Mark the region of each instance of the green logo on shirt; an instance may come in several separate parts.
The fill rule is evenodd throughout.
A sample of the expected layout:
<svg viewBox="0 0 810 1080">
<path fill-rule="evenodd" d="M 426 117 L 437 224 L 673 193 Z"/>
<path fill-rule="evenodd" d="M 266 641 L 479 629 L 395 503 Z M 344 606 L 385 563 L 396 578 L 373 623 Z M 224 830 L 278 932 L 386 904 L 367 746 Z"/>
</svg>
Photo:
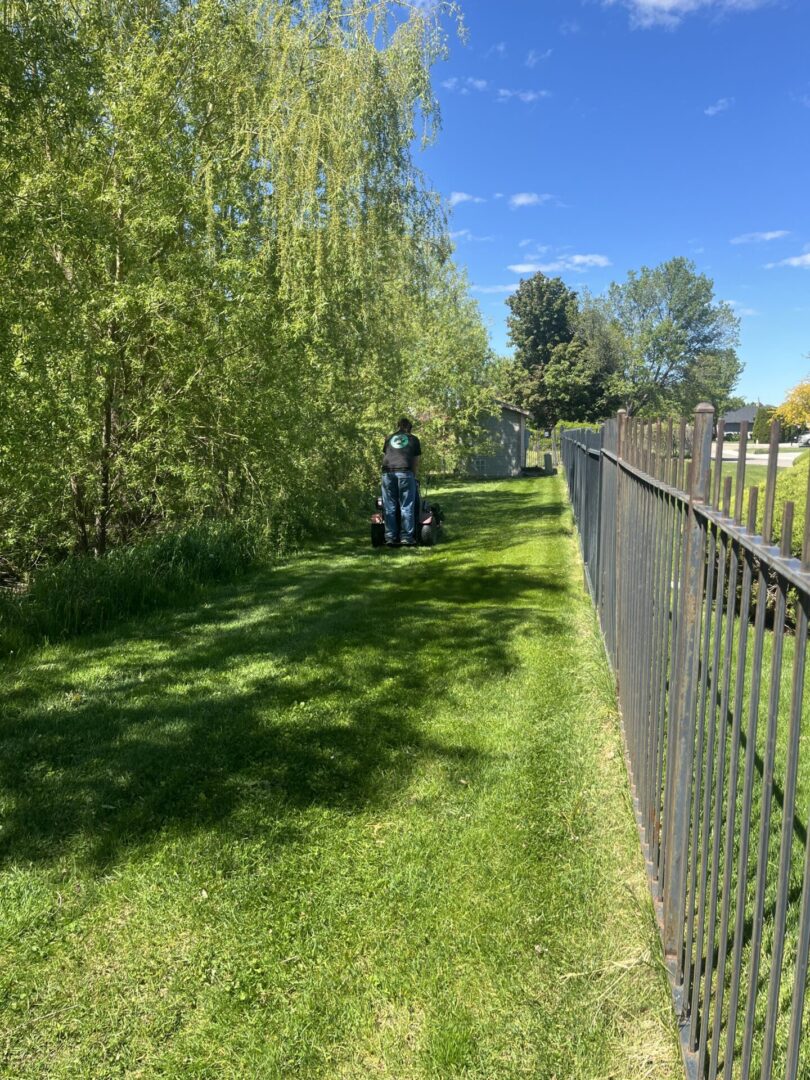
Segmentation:
<svg viewBox="0 0 810 1080">
<path fill-rule="evenodd" d="M 400 450 L 406 447 L 409 443 L 409 438 L 407 434 L 396 434 L 391 437 L 390 444 L 395 450 Z"/>
</svg>

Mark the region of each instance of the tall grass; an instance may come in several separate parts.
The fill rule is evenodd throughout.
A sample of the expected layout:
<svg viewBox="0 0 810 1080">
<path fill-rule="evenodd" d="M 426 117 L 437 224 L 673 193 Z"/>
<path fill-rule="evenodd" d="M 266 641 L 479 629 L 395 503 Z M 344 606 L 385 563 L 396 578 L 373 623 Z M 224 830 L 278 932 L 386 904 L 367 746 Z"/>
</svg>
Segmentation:
<svg viewBox="0 0 810 1080">
<path fill-rule="evenodd" d="M 102 559 L 76 555 L 35 573 L 27 589 L 16 594 L 7 590 L 0 594 L 0 654 L 7 654 L 44 640 L 58 640 L 88 631 L 101 629 L 118 620 L 163 606 L 196 592 L 204 583 L 231 580 L 249 568 L 256 560 L 260 543 L 246 526 L 212 522 L 196 525 L 181 532 L 168 533 L 139 544 L 114 549 Z"/>
</svg>

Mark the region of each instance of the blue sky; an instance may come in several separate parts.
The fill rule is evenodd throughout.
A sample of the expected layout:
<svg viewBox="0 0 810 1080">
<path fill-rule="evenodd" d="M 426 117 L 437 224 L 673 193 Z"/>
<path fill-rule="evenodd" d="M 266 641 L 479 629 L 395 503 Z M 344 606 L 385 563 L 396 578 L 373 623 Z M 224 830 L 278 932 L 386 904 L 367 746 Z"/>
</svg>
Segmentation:
<svg viewBox="0 0 810 1080">
<path fill-rule="evenodd" d="M 775 404 L 810 371 L 810 63 L 810 0 L 461 0 L 469 39 L 452 41 L 449 59 L 433 70 L 443 125 L 437 143 L 419 156 L 430 182 L 447 198 L 458 263 L 465 265 L 497 352 L 508 353 L 505 295 L 535 268 L 597 293 L 632 270 L 683 254 L 714 279 L 717 297 L 733 303 L 742 321 L 741 357 L 746 366 L 737 391 L 747 398 Z"/>
</svg>

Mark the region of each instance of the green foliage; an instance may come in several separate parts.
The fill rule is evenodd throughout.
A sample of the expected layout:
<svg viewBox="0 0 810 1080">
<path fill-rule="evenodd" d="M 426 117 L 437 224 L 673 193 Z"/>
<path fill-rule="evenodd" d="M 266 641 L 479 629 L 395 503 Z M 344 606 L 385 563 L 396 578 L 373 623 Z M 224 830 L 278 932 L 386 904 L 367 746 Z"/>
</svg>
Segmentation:
<svg viewBox="0 0 810 1080">
<path fill-rule="evenodd" d="M 566 420 L 560 419 L 555 426 L 555 430 L 559 433 L 566 429 L 572 429 L 581 428 L 593 431 L 600 431 L 602 426 L 601 422 L 595 422 L 576 420 Z"/>
<path fill-rule="evenodd" d="M 561 278 L 549 278 L 539 272 L 530 278 L 522 280 L 516 291 L 507 298 L 510 314 L 507 319 L 510 339 L 514 347 L 517 361 L 529 371 L 542 367 L 549 362 L 553 349 L 559 344 L 569 342 L 573 337 L 577 306 L 576 294 L 565 285 Z"/>
<path fill-rule="evenodd" d="M 526 400 L 530 385 L 529 373 L 518 360 L 508 357 L 493 357 L 487 365 L 485 372 L 485 379 L 498 399 L 517 404 Z"/>
<path fill-rule="evenodd" d="M 656 267 L 630 273 L 625 284 L 612 283 L 605 296 L 593 298 L 586 291 L 578 298 L 559 278 L 549 279 L 540 274 L 524 281 L 507 302 L 511 309 L 508 324 L 517 364 L 524 374 L 522 381 L 512 374 L 518 401 L 531 411 L 535 422 L 546 427 L 563 415 L 591 422 L 605 418 L 624 406 L 632 415 L 688 415 L 700 401 L 710 400 L 720 414 L 736 401 L 730 396 L 742 368 L 735 351 L 740 325 L 729 305 L 714 300 L 713 283 L 684 258 L 675 258 Z"/>
<path fill-rule="evenodd" d="M 172 601 L 187 600 L 200 585 L 232 579 L 252 565 L 257 553 L 257 538 L 244 527 L 234 524 L 209 523 L 178 533 L 168 533 L 139 544 L 115 548 L 102 560 L 79 554 L 43 569 L 34 576 L 29 590 L 0 598 L 0 653 L 17 650 L 42 638 L 55 640 L 102 628 L 125 617 L 160 608 Z"/>
<path fill-rule="evenodd" d="M 506 301 L 510 311 L 507 321 L 510 341 L 514 347 L 516 363 L 522 371 L 513 375 L 515 401 L 531 412 L 534 422 L 543 427 L 552 426 L 559 415 L 560 396 L 565 404 L 582 392 L 582 384 L 587 382 L 587 376 L 579 379 L 577 389 L 569 388 L 565 378 L 569 358 L 558 352 L 571 344 L 575 332 L 578 306 L 576 294 L 559 278 L 549 278 L 539 272 L 530 278 L 522 280 L 518 288 Z M 547 373 L 556 356 L 557 372 L 547 384 Z"/>
<path fill-rule="evenodd" d="M 772 407 L 760 406 L 757 411 L 751 432 L 753 441 L 759 443 L 767 443 L 770 438 L 770 427 L 775 411 Z"/>
<path fill-rule="evenodd" d="M 487 349 L 484 325 L 452 263 L 443 213 L 412 159 L 414 141 L 431 139 L 438 123 L 429 69 L 445 53 L 444 4 L 405 8 L 389 0 L 335 4 L 311 0 L 200 0 L 192 5 L 166 0 L 7 0 L 0 41 L 0 327 L 0 551 L 16 577 L 73 552 L 103 554 L 112 547 L 213 519 L 245 522 L 258 531 L 326 527 L 377 471 L 380 440 L 401 411 L 430 414 L 424 442 L 456 468 L 479 407 Z"/>
<path fill-rule="evenodd" d="M 736 411 L 743 408 L 750 403 L 743 397 L 736 395 L 732 395 L 726 398 L 724 406 L 724 412 L 728 413 L 729 412 Z"/>
<path fill-rule="evenodd" d="M 613 380 L 613 388 L 630 414 L 639 415 L 689 415 L 701 400 L 713 403 L 717 414 L 723 413 L 742 368 L 735 351 L 739 338 L 739 321 L 728 304 L 715 301 L 713 282 L 706 275 L 698 274 L 692 261 L 678 256 L 654 268 L 644 267 L 638 272 L 631 271 L 625 283 L 612 283 L 604 300 L 598 303 L 603 318 L 610 322 L 623 341 L 620 350 L 622 363 Z"/>
<path fill-rule="evenodd" d="M 789 468 L 781 469 L 777 476 L 775 499 L 776 512 L 774 522 L 775 543 L 781 541 L 782 512 L 785 502 L 790 501 L 794 502 L 794 514 L 791 544 L 792 555 L 801 558 L 807 500 L 808 480 L 810 472 L 810 455 L 803 455 Z M 760 511 L 760 526 L 764 512 Z"/>
</svg>

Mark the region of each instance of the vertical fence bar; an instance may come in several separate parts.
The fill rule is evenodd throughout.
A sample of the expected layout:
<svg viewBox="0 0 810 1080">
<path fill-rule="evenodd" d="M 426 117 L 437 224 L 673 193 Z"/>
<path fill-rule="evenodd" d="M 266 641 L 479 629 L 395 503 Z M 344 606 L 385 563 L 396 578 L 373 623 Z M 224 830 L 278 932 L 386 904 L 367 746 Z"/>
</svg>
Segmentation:
<svg viewBox="0 0 810 1080">
<path fill-rule="evenodd" d="M 725 543 L 721 540 L 721 556 L 717 558 L 718 529 L 714 526 L 710 530 L 706 591 L 706 606 L 701 677 L 693 814 L 693 854 L 687 927 L 687 947 L 691 953 L 695 899 L 697 892 L 698 922 L 692 977 L 690 1048 L 695 1051 L 698 1046 L 698 1020 L 703 961 L 712 789 L 716 732 L 716 699 L 720 656 L 726 557 Z M 714 479 L 714 503 L 718 502 L 722 445 L 718 440 L 718 451 Z M 708 956 L 712 949 L 711 938 L 707 953 L 704 996 L 709 994 L 711 980 Z M 705 741 L 705 780 L 703 767 L 704 735 L 708 713 L 708 737 Z M 714 588 L 714 623 L 712 631 L 712 592 Z M 700 807 L 701 779 L 703 779 L 703 803 Z M 698 875 L 698 846 L 700 850 L 700 866 Z M 710 648 L 714 649 L 710 665 Z M 700 846 L 696 841 L 700 829 Z M 709 689 L 709 673 L 711 669 L 711 685 Z M 704 1022 L 701 1026 L 701 1035 L 705 1027 Z"/>
<path fill-rule="evenodd" d="M 675 501 L 667 491 L 662 494 L 662 506 L 667 536 L 661 570 L 662 578 L 661 617 L 659 625 L 658 650 L 659 684 L 656 706 L 657 737 L 658 743 L 656 766 L 653 847 L 653 858 L 655 870 L 655 888 L 660 898 L 661 891 L 662 830 L 663 826 L 662 803 L 664 780 L 664 750 L 666 743 L 666 711 L 668 691 L 669 650 L 673 580 L 673 562 L 676 539 Z M 667 427 L 664 461 L 662 471 L 662 479 L 666 484 L 671 478 L 673 451 L 673 421 L 670 417 Z"/>
<path fill-rule="evenodd" d="M 733 1073 L 733 1052 L 736 1035 L 742 971 L 743 934 L 745 918 L 755 762 L 761 688 L 766 616 L 767 573 L 760 560 L 757 584 L 755 636 L 749 705 L 749 719 L 746 734 L 746 761 L 745 765 L 736 915 L 731 986 L 726 1044 L 726 1060 L 724 1074 L 727 1080 L 731 1080 Z M 778 446 L 778 423 L 772 427 L 766 488 L 762 538 L 765 545 L 771 544 Z M 743 1066 L 745 1077 L 750 1067 L 751 1040 L 753 1036 L 753 1009 L 756 987 L 749 994 L 744 1020 L 743 1039 Z M 755 914 L 752 941 L 756 941 L 756 950 L 751 949 L 753 975 L 758 975 L 759 933 Z M 764 888 L 764 872 L 758 870 L 755 909 L 759 906 L 760 891 Z M 756 502 L 755 488 L 751 488 L 749 503 Z M 763 784 L 762 814 L 765 814 L 766 795 Z M 766 801 L 770 802 L 770 788 L 768 788 Z M 771 809 L 768 805 L 768 821 Z"/>
<path fill-rule="evenodd" d="M 751 1069 L 764 921 L 765 892 L 766 892 L 778 716 L 784 636 L 784 624 L 786 604 L 786 586 L 780 582 L 777 591 L 772 640 L 771 671 L 764 759 L 763 763 L 759 837 L 757 855 L 757 871 L 750 953 L 750 960 L 740 1080 L 748 1080 Z M 771 542 L 775 503 L 775 489 L 780 430 L 779 421 L 774 421 L 771 427 L 763 540 L 767 545 Z M 767 576 L 766 584 L 757 597 L 758 608 L 766 606 Z"/>
<path fill-rule="evenodd" d="M 627 410 L 619 410 L 617 418 L 617 482 L 615 517 L 616 545 L 615 568 L 616 583 L 614 623 L 614 636 L 616 644 L 616 676 L 618 689 L 621 693 L 621 687 L 623 664 L 623 652 L 621 631 L 623 598 L 622 587 L 624 572 L 623 507 L 624 503 L 625 481 L 623 470 L 623 459 L 626 451 L 627 429 Z"/>
<path fill-rule="evenodd" d="M 708 1064 L 708 1076 L 714 1080 L 717 1069 L 721 1034 L 732 888 L 732 882 L 737 793 L 741 742 L 741 721 L 745 683 L 748 631 L 749 625 L 748 614 L 751 599 L 753 572 L 753 561 L 745 556 L 740 603 L 739 632 L 737 650 L 735 687 L 731 723 L 728 793 L 728 802 L 726 810 L 725 857 L 722 890 L 721 921 L 717 952 L 718 956 L 717 985 L 712 1025 L 712 1041 Z M 732 545 L 731 557 L 732 561 L 729 589 L 729 604 L 732 622 L 735 614 L 737 579 L 740 562 L 740 547 Z M 756 499 L 751 509 L 752 515 L 749 519 L 749 531 L 754 532 L 756 517 Z M 727 644 L 727 663 L 730 659 L 731 630 Z M 735 513 L 740 509 L 739 488 Z"/>
<path fill-rule="evenodd" d="M 701 403 L 695 411 L 690 499 L 686 525 L 684 595 L 676 652 L 674 707 L 671 718 L 675 728 L 674 756 L 667 766 L 673 775 L 672 794 L 673 802 L 667 817 L 669 821 L 664 903 L 664 934 L 665 952 L 675 960 L 676 982 L 683 982 L 684 911 L 686 900 L 686 874 L 689 837 L 689 816 L 695 734 L 695 703 L 698 669 L 698 642 L 700 634 L 700 612 L 703 594 L 706 522 L 695 513 L 695 505 L 708 499 L 711 450 L 713 406 Z"/>
<path fill-rule="evenodd" d="M 710 876 L 703 878 L 703 887 L 709 891 L 709 911 L 705 958 L 704 991 L 702 1003 L 696 1006 L 701 1012 L 700 1037 L 698 1047 L 698 1058 L 701 1063 L 706 1061 L 715 959 L 715 940 L 717 929 L 724 784 L 726 769 L 727 721 L 730 689 L 731 661 L 733 646 L 733 613 L 736 602 L 736 565 L 729 573 L 734 582 L 729 584 L 728 599 L 732 617 L 726 619 L 725 632 L 725 650 L 719 707 L 716 775 L 714 795 Z M 712 681 L 712 711 L 717 707 L 716 697 L 720 670 L 720 650 L 723 631 L 723 596 L 726 584 L 725 575 L 732 545 L 724 533 L 721 548 L 722 573 L 718 573 L 716 632 Z M 726 517 L 730 513 L 731 479 L 727 477 L 724 494 L 724 510 Z M 706 804 L 707 816 L 710 808 L 710 797 Z M 707 821 L 706 842 L 708 856 L 708 825 Z"/>
</svg>

